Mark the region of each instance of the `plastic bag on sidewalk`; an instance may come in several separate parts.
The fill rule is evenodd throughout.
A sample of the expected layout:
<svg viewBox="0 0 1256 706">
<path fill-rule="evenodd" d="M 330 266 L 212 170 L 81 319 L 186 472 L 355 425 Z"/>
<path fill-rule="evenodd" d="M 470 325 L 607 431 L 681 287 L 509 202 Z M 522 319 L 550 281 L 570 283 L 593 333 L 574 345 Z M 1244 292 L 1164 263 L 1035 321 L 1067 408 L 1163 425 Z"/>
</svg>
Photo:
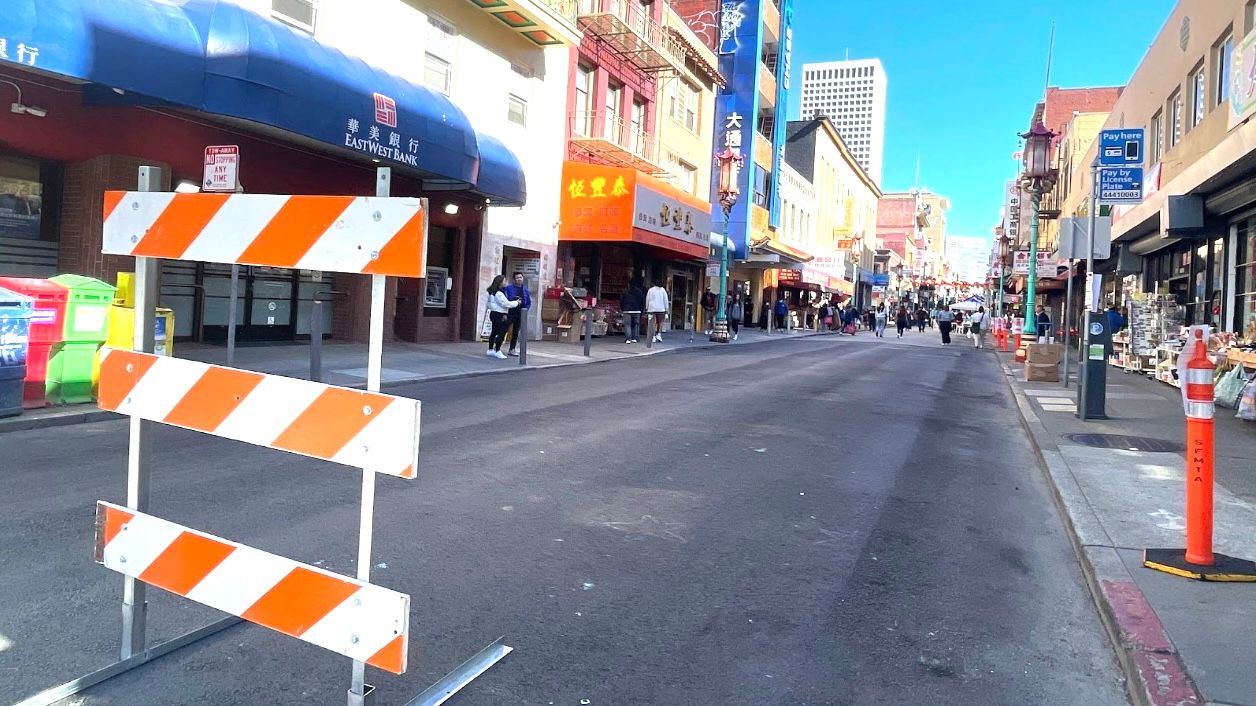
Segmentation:
<svg viewBox="0 0 1256 706">
<path fill-rule="evenodd" d="M 1245 421 L 1256 421 L 1256 380 L 1247 383 L 1243 390 L 1238 406 L 1237 417 Z"/>
<path fill-rule="evenodd" d="M 1217 381 L 1214 390 L 1214 401 L 1216 405 L 1227 408 L 1236 408 L 1240 398 L 1248 382 L 1242 366 L 1237 365 L 1221 375 L 1221 379 Z"/>
</svg>

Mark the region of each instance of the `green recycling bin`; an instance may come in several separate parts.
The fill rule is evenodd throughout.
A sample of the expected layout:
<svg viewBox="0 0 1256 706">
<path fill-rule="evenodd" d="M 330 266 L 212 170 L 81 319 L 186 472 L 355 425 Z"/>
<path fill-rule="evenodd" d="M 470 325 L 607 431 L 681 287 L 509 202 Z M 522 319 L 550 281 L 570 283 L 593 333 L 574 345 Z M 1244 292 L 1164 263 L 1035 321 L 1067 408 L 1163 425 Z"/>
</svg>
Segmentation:
<svg viewBox="0 0 1256 706">
<path fill-rule="evenodd" d="M 53 346 L 49 361 L 46 390 L 48 399 L 55 404 L 75 404 L 93 402 L 92 383 L 93 362 L 98 349 L 106 341 L 108 313 L 116 287 L 96 279 L 79 275 L 67 274 L 51 278 L 50 281 L 68 290 L 67 306 L 63 324 L 62 341 Z"/>
</svg>

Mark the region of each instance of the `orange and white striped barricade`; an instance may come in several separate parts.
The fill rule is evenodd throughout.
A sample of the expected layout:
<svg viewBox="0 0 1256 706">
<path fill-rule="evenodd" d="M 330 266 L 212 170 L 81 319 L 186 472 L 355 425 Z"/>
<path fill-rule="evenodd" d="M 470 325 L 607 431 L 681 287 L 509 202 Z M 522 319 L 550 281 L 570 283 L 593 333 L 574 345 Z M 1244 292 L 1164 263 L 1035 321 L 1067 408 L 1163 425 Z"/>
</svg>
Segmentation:
<svg viewBox="0 0 1256 706">
<path fill-rule="evenodd" d="M 1143 564 L 1149 568 L 1192 579 L 1208 581 L 1256 582 L 1256 563 L 1215 553 L 1212 546 L 1214 502 L 1214 423 L 1215 409 L 1213 376 L 1215 367 L 1208 357 L 1204 326 L 1193 326 L 1187 348 L 1181 352 L 1178 367 L 1186 419 L 1186 470 L 1185 479 L 1186 549 L 1146 549 Z"/>
<path fill-rule="evenodd" d="M 1013 318 L 1012 322 L 1013 344 L 1013 349 L 1015 352 L 1015 362 L 1024 362 L 1026 356 L 1026 352 L 1022 345 L 1022 337 L 1024 326 L 1024 318 Z"/>
<path fill-rule="evenodd" d="M 407 595 L 255 549 L 100 500 L 97 505 L 95 559 L 105 567 L 186 598 L 396 674 L 406 672 L 409 602 Z"/>
<path fill-rule="evenodd" d="M 137 191 L 105 193 L 103 253 L 136 257 L 134 350 L 103 349 L 99 406 L 131 416 L 126 505 L 98 504 L 96 560 L 124 575 L 121 659 L 112 665 L 23 701 L 22 706 L 48 705 L 244 619 L 353 658 L 348 706 L 366 706 L 373 688 L 364 681 L 367 664 L 400 674 L 407 666 L 409 596 L 369 583 L 376 473 L 411 479 L 417 476 L 421 406 L 419 401 L 380 394 L 386 276 L 421 278 L 426 275 L 427 199 L 390 198 L 391 169 L 377 169 L 376 197 L 158 193 L 159 169 L 141 166 Z M 371 308 L 366 391 L 153 355 L 157 276 L 162 258 L 371 275 Z M 174 524 L 148 513 L 152 425 L 158 422 L 363 469 L 356 578 L 345 577 Z M 230 617 L 152 647 L 146 643 L 146 586 L 150 584 L 229 613 Z M 413 703 L 440 703 L 512 651 L 498 639 L 419 696 Z"/>
</svg>

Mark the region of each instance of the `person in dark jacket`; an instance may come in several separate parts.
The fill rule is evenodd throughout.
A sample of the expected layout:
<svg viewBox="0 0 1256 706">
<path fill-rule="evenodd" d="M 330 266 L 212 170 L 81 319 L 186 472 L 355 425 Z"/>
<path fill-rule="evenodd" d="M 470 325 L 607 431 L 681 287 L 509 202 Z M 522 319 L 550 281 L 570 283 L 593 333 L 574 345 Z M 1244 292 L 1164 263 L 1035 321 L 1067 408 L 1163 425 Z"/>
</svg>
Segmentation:
<svg viewBox="0 0 1256 706">
<path fill-rule="evenodd" d="M 895 316 L 895 320 L 898 338 L 902 338 L 904 333 L 910 326 L 910 315 L 905 305 L 900 304 Z"/>
<path fill-rule="evenodd" d="M 1043 338 L 1051 336 L 1052 322 L 1050 316 L 1047 311 L 1045 306 L 1039 306 L 1035 321 L 1038 336 Z"/>
<path fill-rule="evenodd" d="M 775 306 L 774 310 L 776 321 L 776 329 L 784 331 L 787 327 L 787 320 L 789 313 L 789 308 L 785 296 L 781 295 Z"/>
<path fill-rule="evenodd" d="M 639 342 L 641 316 L 645 306 L 645 292 L 639 279 L 633 279 L 630 283 L 628 288 L 621 297 L 620 305 L 624 323 L 625 335 L 625 343 L 629 344 Z"/>
<path fill-rule="evenodd" d="M 522 318 L 526 315 L 526 311 L 530 310 L 531 300 L 528 288 L 524 286 L 524 275 L 517 271 L 512 274 L 512 283 L 503 289 L 507 299 L 521 302 L 519 306 L 512 308 L 508 313 L 508 320 L 510 327 L 510 335 L 508 356 L 519 356 L 516 350 Z"/>
</svg>

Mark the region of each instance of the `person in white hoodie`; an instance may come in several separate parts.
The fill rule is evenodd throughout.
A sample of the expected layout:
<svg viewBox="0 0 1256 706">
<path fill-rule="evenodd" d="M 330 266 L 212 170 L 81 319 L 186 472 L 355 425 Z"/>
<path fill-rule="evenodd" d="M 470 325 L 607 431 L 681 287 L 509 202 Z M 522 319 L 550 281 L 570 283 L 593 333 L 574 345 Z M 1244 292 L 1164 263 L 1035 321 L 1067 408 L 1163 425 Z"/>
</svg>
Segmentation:
<svg viewBox="0 0 1256 706">
<path fill-rule="evenodd" d="M 648 317 L 653 317 L 655 325 L 655 333 L 652 341 L 662 342 L 661 330 L 669 307 L 669 300 L 667 291 L 662 285 L 661 281 L 656 279 L 646 294 L 646 309 Z"/>
<path fill-rule="evenodd" d="M 969 316 L 969 320 L 975 348 L 984 348 L 984 335 L 986 331 L 988 315 L 983 307 L 979 307 L 978 311 Z"/>
<path fill-rule="evenodd" d="M 500 352 L 508 325 L 508 312 L 522 303 L 520 298 L 510 300 L 503 289 L 504 275 L 497 275 L 492 281 L 488 288 L 491 331 L 487 356 L 505 360 L 508 356 Z"/>
</svg>

